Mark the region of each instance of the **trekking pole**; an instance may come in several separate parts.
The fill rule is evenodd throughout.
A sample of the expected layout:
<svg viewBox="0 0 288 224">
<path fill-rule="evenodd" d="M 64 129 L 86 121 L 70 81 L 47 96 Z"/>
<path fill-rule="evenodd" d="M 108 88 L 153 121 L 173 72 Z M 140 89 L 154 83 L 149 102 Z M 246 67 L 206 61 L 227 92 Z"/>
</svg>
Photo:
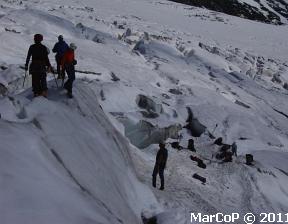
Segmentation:
<svg viewBox="0 0 288 224">
<path fill-rule="evenodd" d="M 61 85 L 62 89 L 64 86 L 65 76 L 65 72 L 64 67 L 61 71 L 62 84 Z"/>
<path fill-rule="evenodd" d="M 54 70 L 52 73 L 53 74 L 56 85 L 57 88 L 59 88 L 57 80 L 55 74 Z"/>
<path fill-rule="evenodd" d="M 22 88 L 24 88 L 25 81 L 27 76 L 27 71 L 25 71 L 25 74 L 23 82 Z"/>
<path fill-rule="evenodd" d="M 48 73 L 52 73 L 53 76 L 56 84 L 57 89 L 58 88 L 58 84 L 55 76 L 55 71 L 53 67 L 49 67 L 47 71 Z"/>
<path fill-rule="evenodd" d="M 213 135 L 215 131 L 218 126 L 218 124 L 216 124 L 214 130 L 213 128 L 212 135 Z"/>
</svg>

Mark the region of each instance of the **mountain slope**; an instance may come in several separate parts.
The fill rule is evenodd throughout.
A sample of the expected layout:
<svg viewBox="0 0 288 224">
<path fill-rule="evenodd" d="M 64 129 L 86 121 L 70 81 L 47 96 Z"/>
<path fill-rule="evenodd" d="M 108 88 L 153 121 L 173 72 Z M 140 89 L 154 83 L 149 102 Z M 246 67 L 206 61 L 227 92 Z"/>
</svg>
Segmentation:
<svg viewBox="0 0 288 224">
<path fill-rule="evenodd" d="M 208 10 L 165 1 L 152 0 L 81 0 L 62 0 L 15 1 L 1 1 L 0 15 L 0 53 L 0 87 L 1 91 L 0 114 L 0 141 L 5 143 L 0 150 L 5 157 L 1 157 L 1 174 L 0 192 L 7 203 L 0 203 L 1 223 L 14 224 L 22 220 L 55 223 L 140 223 L 140 215 L 143 211 L 147 217 L 156 216 L 158 224 L 185 224 L 190 221 L 190 212 L 195 211 L 210 214 L 236 212 L 285 212 L 287 208 L 287 152 L 288 142 L 287 97 L 288 67 L 287 56 L 288 44 L 286 38 L 288 31 L 286 26 L 277 26 L 243 19 Z M 54 77 L 49 75 L 49 99 L 31 98 L 31 77 L 28 76 L 23 88 L 23 65 L 29 45 L 32 41 L 34 33 L 43 33 L 45 46 L 52 48 L 59 34 L 63 34 L 66 40 L 77 44 L 77 68 L 74 98 L 68 101 L 62 88 L 56 88 Z M 157 142 L 166 140 L 169 156 L 166 172 L 166 184 L 164 193 L 151 187 L 151 175 L 157 151 Z M 223 163 L 214 157 L 221 149 L 214 145 L 211 136 L 223 137 L 225 143 L 237 142 L 239 156 L 230 163 Z M 176 141 L 185 148 L 190 138 L 194 138 L 197 152 L 175 150 L 169 143 Z M 193 137 L 190 131 L 182 127 L 187 126 L 187 120 L 206 130 L 200 137 Z M 246 166 L 245 153 L 253 153 L 255 161 L 254 166 Z M 201 158 L 208 167 L 203 169 L 190 159 L 191 155 Z M 208 180 L 205 185 L 191 177 L 195 172 Z M 50 54 L 51 63 L 55 64 L 54 55 Z M 158 205 L 150 191 L 158 200 Z"/>
<path fill-rule="evenodd" d="M 30 100 L 30 93 L 0 100 L 1 166 L 1 197 L 2 201 L 0 207 L 1 223 L 78 223 L 140 223 L 141 213 L 145 207 L 149 210 L 148 205 L 153 201 L 157 205 L 151 193 L 141 184 L 136 179 L 130 157 L 127 142 L 111 125 L 101 110 L 93 92 L 79 83 L 75 93 L 75 98 L 73 102 L 67 100 L 57 92 L 50 88 L 50 100 L 40 99 Z"/>
<path fill-rule="evenodd" d="M 189 5 L 200 7 L 202 7 L 219 12 L 222 12 L 231 15 L 249 19 L 258 21 L 280 25 L 287 22 L 288 16 L 288 3 L 283 0 L 236 0 L 206 0 L 172 0 L 172 1 Z"/>
</svg>

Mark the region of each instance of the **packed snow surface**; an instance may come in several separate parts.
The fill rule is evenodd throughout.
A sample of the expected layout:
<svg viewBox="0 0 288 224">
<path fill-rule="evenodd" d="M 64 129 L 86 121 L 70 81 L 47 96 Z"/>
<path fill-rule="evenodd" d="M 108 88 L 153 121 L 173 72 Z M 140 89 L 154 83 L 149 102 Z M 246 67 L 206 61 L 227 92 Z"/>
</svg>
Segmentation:
<svg viewBox="0 0 288 224">
<path fill-rule="evenodd" d="M 287 25 L 279 26 L 264 24 L 166 1 L 152 0 L 61 0 L 47 0 L 23 1 L 0 0 L 0 115 L 0 223 L 8 224 L 27 223 L 77 223 L 130 224 L 141 223 L 141 214 L 147 217 L 156 216 L 159 224 L 190 224 L 190 212 L 200 212 L 208 214 L 239 212 L 239 213 L 288 212 L 288 158 L 287 154 L 288 140 L 288 59 Z M 53 76 L 49 75 L 49 98 L 32 98 L 30 76 L 23 82 L 26 53 L 35 33 L 42 33 L 45 37 L 43 43 L 51 49 L 60 33 L 68 43 L 73 42 L 77 44 L 76 57 L 78 61 L 73 99 L 67 99 L 62 89 L 57 88 Z M 201 129 L 207 130 L 199 137 L 194 137 L 197 152 L 193 153 L 185 149 L 178 151 L 167 144 L 169 156 L 165 173 L 166 184 L 164 193 L 151 187 L 151 176 L 159 141 L 174 142 L 181 134 L 180 145 L 186 148 L 192 133 L 184 128 L 190 110 L 193 114 L 193 122 Z M 238 146 L 238 156 L 230 163 L 220 163 L 214 156 L 220 148 L 212 144 L 211 134 L 217 137 L 223 137 L 224 142 L 230 144 L 235 141 Z M 202 169 L 189 159 L 190 155 L 199 156 L 206 164 L 208 169 Z M 253 153 L 255 161 L 253 166 L 245 165 L 245 153 Z M 205 185 L 191 177 L 195 172 L 208 180 Z M 55 64 L 54 56 L 50 53 L 50 61 Z"/>
</svg>

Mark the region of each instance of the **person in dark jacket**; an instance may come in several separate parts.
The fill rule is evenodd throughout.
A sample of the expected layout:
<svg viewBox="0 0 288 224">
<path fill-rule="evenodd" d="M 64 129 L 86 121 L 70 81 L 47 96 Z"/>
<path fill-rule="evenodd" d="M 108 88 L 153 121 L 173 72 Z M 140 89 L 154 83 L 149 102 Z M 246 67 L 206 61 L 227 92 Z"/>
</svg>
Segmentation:
<svg viewBox="0 0 288 224">
<path fill-rule="evenodd" d="M 43 40 L 43 36 L 40 34 L 35 34 L 34 36 L 34 40 L 35 44 L 31 45 L 29 48 L 26 60 L 25 69 L 26 72 L 27 71 L 31 56 L 32 58 L 32 63 L 31 63 L 29 68 L 29 72 L 32 76 L 32 88 L 34 93 L 34 97 L 41 96 L 47 97 L 47 93 L 48 87 L 47 89 L 46 72 L 48 67 L 48 70 L 52 70 L 52 69 L 48 56 L 49 52 L 47 47 L 41 44 Z"/>
<path fill-rule="evenodd" d="M 164 169 L 165 169 L 168 157 L 168 152 L 166 148 L 164 143 L 160 143 L 159 146 L 160 149 L 159 150 L 157 153 L 156 160 L 152 176 L 153 177 L 152 182 L 153 187 L 156 187 L 156 180 L 158 173 L 161 181 L 161 185 L 160 190 L 164 190 Z"/>
<path fill-rule="evenodd" d="M 54 54 L 55 53 L 56 53 L 55 58 L 57 65 L 57 69 L 58 79 L 64 79 L 65 77 L 65 73 L 61 72 L 60 65 L 61 67 L 61 62 L 65 53 L 69 48 L 68 44 L 64 41 L 64 39 L 62 35 L 59 35 L 58 37 L 58 41 L 54 46 L 52 50 Z"/>
<path fill-rule="evenodd" d="M 61 64 L 62 71 L 67 73 L 68 77 L 68 79 L 64 85 L 64 87 L 67 91 L 67 95 L 69 98 L 73 98 L 72 92 L 73 84 L 73 83 L 75 79 L 75 66 L 77 63 L 77 61 L 75 59 L 75 53 L 74 53 L 77 47 L 74 43 L 71 43 L 68 50 L 65 53 L 62 59 Z"/>
</svg>

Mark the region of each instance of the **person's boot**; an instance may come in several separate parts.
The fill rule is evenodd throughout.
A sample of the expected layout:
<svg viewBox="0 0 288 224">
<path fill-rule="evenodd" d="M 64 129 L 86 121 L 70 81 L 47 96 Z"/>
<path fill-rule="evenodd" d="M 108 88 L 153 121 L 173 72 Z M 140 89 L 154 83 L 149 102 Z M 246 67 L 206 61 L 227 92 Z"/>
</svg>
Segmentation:
<svg viewBox="0 0 288 224">
<path fill-rule="evenodd" d="M 156 177 L 152 176 L 152 185 L 155 189 L 156 187 Z"/>
<path fill-rule="evenodd" d="M 63 88 L 67 90 L 68 91 L 67 83 L 66 82 L 63 84 Z"/>
<path fill-rule="evenodd" d="M 161 190 L 163 191 L 164 189 L 164 176 L 161 175 L 160 177 L 161 181 L 161 185 L 159 186 L 162 186 L 158 189 Z M 162 173 L 163 175 L 163 170 Z"/>
<path fill-rule="evenodd" d="M 46 91 L 43 91 L 41 95 L 46 98 L 47 98 L 48 94 L 48 93 L 47 89 Z"/>
<path fill-rule="evenodd" d="M 69 98 L 73 98 L 73 96 L 71 92 L 67 92 L 68 99 Z"/>
</svg>

